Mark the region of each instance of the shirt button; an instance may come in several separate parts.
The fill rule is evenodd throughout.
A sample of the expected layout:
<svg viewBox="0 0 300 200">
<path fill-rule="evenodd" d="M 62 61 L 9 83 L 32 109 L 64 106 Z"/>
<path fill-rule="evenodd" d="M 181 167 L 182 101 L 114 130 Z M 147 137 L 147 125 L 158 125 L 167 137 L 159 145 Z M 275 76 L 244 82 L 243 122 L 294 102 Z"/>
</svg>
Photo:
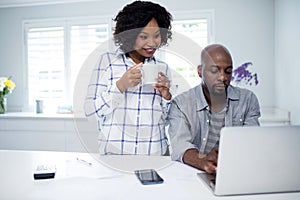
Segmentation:
<svg viewBox="0 0 300 200">
<path fill-rule="evenodd" d="M 209 120 L 205 121 L 208 123 L 209 123 Z"/>
<path fill-rule="evenodd" d="M 206 138 L 203 138 L 203 141 L 206 141 Z"/>
</svg>

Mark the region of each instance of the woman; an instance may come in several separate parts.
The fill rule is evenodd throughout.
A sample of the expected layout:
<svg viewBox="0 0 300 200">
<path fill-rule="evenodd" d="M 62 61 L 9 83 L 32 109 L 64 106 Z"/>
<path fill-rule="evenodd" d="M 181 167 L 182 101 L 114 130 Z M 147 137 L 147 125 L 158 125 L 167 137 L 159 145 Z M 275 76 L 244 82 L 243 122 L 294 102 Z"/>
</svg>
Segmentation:
<svg viewBox="0 0 300 200">
<path fill-rule="evenodd" d="M 146 1 L 136 1 L 125 6 L 117 15 L 114 20 L 117 23 L 114 31 L 114 38 L 115 44 L 119 47 L 116 52 L 103 54 L 99 60 L 99 64 L 94 74 L 94 82 L 89 86 L 89 90 L 93 90 L 93 99 L 94 107 L 93 114 L 96 114 L 101 134 L 99 140 L 101 154 L 132 154 L 155 155 L 163 155 L 167 152 L 168 146 L 167 138 L 165 132 L 165 120 L 171 98 L 170 89 L 170 72 L 168 67 L 165 63 L 154 57 L 154 54 L 159 47 L 166 45 L 171 36 L 171 24 L 172 16 L 165 8 L 157 4 Z M 144 64 L 152 64 L 155 68 L 157 64 L 164 65 L 164 70 L 159 72 L 157 76 L 157 83 L 150 85 L 142 84 L 142 70 Z"/>
</svg>

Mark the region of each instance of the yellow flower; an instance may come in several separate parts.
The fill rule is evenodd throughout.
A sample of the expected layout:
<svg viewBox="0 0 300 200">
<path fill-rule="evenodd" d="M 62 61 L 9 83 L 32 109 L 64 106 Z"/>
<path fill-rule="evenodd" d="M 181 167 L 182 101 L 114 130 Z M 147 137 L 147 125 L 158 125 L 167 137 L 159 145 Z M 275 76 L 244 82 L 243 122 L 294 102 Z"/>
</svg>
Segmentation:
<svg viewBox="0 0 300 200">
<path fill-rule="evenodd" d="M 16 85 L 11 79 L 11 77 L 7 78 L 8 77 L 0 77 L 0 98 L 2 98 L 11 93 L 12 93 L 13 89 L 17 86 Z"/>
<path fill-rule="evenodd" d="M 12 90 L 13 89 L 14 89 L 16 85 L 12 80 L 8 79 L 4 82 L 4 84 L 7 88 Z"/>
</svg>

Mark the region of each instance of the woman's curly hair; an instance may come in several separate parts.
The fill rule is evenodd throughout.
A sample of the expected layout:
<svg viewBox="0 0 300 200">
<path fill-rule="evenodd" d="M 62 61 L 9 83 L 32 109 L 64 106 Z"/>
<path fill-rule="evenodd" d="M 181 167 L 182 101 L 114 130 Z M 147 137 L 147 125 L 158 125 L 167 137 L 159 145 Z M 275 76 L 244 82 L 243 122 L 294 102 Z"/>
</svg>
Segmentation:
<svg viewBox="0 0 300 200">
<path fill-rule="evenodd" d="M 136 40 L 137 36 L 144 27 L 150 22 L 152 18 L 155 18 L 160 28 L 161 36 L 162 40 L 160 46 L 168 45 L 168 39 L 172 39 L 171 24 L 172 19 L 172 15 L 163 7 L 158 4 L 152 2 L 146 1 L 134 1 L 134 2 L 125 6 L 117 15 L 114 20 L 116 23 L 115 29 L 113 34 L 115 43 L 118 46 L 126 53 L 132 51 Z"/>
</svg>

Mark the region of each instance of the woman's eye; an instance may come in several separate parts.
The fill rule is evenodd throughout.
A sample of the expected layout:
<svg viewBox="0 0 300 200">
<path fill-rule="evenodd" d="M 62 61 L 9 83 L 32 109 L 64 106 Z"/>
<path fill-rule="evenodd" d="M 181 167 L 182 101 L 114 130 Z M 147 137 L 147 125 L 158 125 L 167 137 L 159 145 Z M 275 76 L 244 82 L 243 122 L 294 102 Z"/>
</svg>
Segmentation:
<svg viewBox="0 0 300 200">
<path fill-rule="evenodd" d="M 155 40 L 156 39 L 161 37 L 161 34 L 160 33 L 155 35 L 154 36 Z"/>
<path fill-rule="evenodd" d="M 139 37 L 144 40 L 146 40 L 148 37 L 144 35 L 140 35 Z"/>
</svg>

